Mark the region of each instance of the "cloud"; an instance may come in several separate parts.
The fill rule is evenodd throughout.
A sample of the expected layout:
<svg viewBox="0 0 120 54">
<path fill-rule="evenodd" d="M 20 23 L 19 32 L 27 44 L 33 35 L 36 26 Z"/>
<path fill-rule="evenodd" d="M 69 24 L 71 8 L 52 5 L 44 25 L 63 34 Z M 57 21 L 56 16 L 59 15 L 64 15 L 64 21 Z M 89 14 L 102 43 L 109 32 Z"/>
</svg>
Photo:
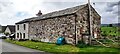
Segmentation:
<svg viewBox="0 0 120 54">
<path fill-rule="evenodd" d="M 107 4 L 108 6 L 109 7 L 113 7 L 119 4 L 117 3 L 119 2 L 112 2 Z"/>
<path fill-rule="evenodd" d="M 24 15 L 24 17 L 30 14 L 26 12 L 17 12 L 15 16 L 18 17 L 23 17 Z"/>
<path fill-rule="evenodd" d="M 11 25 L 13 25 L 17 22 L 26 18 L 27 18 L 31 17 L 35 15 L 35 9 L 33 7 L 38 4 L 38 7 L 40 3 L 38 1 L 40 0 L 35 1 L 35 2 L 32 0 L 30 1 L 32 2 L 27 2 L 30 0 L 1 0 L 3 1 L 0 0 L 0 24 L 5 25 L 13 24 Z M 37 9 L 36 11 L 38 11 Z M 36 7 L 35 6 L 35 8 L 36 8 Z"/>
<path fill-rule="evenodd" d="M 10 0 L 0 0 L 0 12 L 4 10 L 4 8 L 8 7 L 13 3 L 8 1 Z"/>
<path fill-rule="evenodd" d="M 36 16 L 36 12 L 37 14 L 39 10 L 41 10 L 43 14 L 49 13 L 50 12 L 57 11 L 62 9 L 66 9 L 67 8 L 72 7 L 83 4 L 87 3 L 87 0 L 51 0 L 53 1 L 49 0 L 0 0 L 0 24 L 5 25 L 11 24 L 15 24 L 17 22 L 27 18 L 34 17 Z M 118 0 L 105 0 L 108 2 L 106 3 L 105 1 L 99 0 L 100 1 L 96 0 L 91 0 L 91 2 L 92 5 L 102 17 L 102 21 L 100 22 L 105 23 L 116 23 L 117 19 L 117 17 L 119 17 L 117 13 L 118 13 L 118 5 L 117 7 L 116 2 L 120 1 Z M 94 2 L 97 4 L 93 5 L 92 3 Z"/>
<path fill-rule="evenodd" d="M 118 4 L 120 2 L 108 2 L 105 8 L 103 9 L 105 10 L 103 14 L 102 15 L 102 16 L 104 20 L 103 19 L 102 23 L 108 23 L 106 24 L 111 23 L 118 23 L 118 15 L 119 17 L 118 12 L 119 12 L 118 7 L 119 9 Z"/>
</svg>

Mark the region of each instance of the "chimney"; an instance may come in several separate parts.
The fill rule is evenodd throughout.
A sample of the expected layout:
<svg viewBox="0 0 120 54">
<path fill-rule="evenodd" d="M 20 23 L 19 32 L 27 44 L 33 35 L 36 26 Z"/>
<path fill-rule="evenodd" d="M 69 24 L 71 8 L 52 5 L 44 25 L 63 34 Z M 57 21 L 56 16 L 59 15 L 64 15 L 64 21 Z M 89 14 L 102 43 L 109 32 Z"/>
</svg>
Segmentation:
<svg viewBox="0 0 120 54">
<path fill-rule="evenodd" d="M 42 14 L 40 9 L 39 12 L 35 15 L 37 16 L 41 16 Z"/>
</svg>

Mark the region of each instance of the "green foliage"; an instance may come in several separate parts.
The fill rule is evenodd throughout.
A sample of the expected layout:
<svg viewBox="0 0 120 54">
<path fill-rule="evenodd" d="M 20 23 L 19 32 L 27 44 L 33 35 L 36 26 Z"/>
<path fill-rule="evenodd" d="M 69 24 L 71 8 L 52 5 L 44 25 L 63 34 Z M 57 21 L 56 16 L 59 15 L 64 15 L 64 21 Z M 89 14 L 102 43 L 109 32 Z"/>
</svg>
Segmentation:
<svg viewBox="0 0 120 54">
<path fill-rule="evenodd" d="M 116 27 L 101 27 L 101 35 L 104 36 L 120 36 L 120 31 L 118 31 L 120 28 Z"/>
<path fill-rule="evenodd" d="M 3 32 L 1 31 L 0 31 L 1 34 Z"/>
<path fill-rule="evenodd" d="M 82 41 L 78 41 L 77 47 L 81 48 L 89 46 L 87 44 Z"/>
<path fill-rule="evenodd" d="M 111 24 L 109 24 L 108 27 L 113 27 L 113 25 Z"/>
<path fill-rule="evenodd" d="M 7 32 L 3 33 L 7 36 L 9 35 L 9 32 Z"/>
<path fill-rule="evenodd" d="M 26 47 L 39 50 L 49 52 L 79 52 L 79 48 L 76 47 L 71 45 L 58 45 L 50 43 L 39 42 L 29 41 L 14 41 L 6 39 L 8 40 L 5 41 L 12 43 Z"/>
<path fill-rule="evenodd" d="M 67 45 L 61 45 L 51 44 L 40 42 L 26 41 L 15 41 L 7 39 L 5 41 L 19 45 L 30 48 L 40 50 L 42 51 L 55 53 L 60 52 L 58 53 L 63 52 L 118 52 L 118 49 L 114 48 L 98 47 L 99 46 L 86 46 L 82 48 L 76 47 L 77 46 Z"/>
<path fill-rule="evenodd" d="M 104 32 L 101 32 L 102 37 L 103 36 L 107 36 L 107 32 L 106 31 L 102 31 Z"/>
</svg>

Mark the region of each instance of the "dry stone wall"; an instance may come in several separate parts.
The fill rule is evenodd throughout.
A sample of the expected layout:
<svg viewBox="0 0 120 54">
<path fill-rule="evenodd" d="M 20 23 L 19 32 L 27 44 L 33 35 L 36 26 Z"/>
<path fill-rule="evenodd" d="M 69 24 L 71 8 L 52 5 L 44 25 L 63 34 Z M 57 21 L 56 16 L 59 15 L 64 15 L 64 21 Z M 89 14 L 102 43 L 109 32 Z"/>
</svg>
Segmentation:
<svg viewBox="0 0 120 54">
<path fill-rule="evenodd" d="M 40 41 L 47 42 L 56 43 L 56 42 L 58 38 L 58 37 L 63 36 L 64 36 L 67 43 L 74 44 L 75 42 L 75 16 L 73 15 L 67 15 L 69 16 L 64 16 L 48 19 L 38 21 L 30 22 L 29 25 L 29 33 L 30 39 L 32 39 Z"/>
</svg>

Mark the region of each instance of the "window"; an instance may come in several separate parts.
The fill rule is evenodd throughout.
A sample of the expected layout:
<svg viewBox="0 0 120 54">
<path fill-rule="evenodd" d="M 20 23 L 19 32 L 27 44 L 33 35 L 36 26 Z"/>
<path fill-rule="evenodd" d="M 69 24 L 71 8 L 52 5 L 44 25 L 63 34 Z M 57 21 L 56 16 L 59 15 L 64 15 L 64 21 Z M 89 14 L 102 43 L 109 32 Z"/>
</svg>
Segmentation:
<svg viewBox="0 0 120 54">
<path fill-rule="evenodd" d="M 17 33 L 17 38 L 19 38 L 19 33 Z"/>
<path fill-rule="evenodd" d="M 24 23 L 23 28 L 24 26 L 24 31 L 26 29 L 26 25 Z"/>
<path fill-rule="evenodd" d="M 22 39 L 22 33 L 20 33 L 20 39 Z"/>
<path fill-rule="evenodd" d="M 23 38 L 25 38 L 25 33 L 23 33 Z"/>
<path fill-rule="evenodd" d="M 19 25 L 17 25 L 17 30 L 19 30 Z"/>
</svg>

